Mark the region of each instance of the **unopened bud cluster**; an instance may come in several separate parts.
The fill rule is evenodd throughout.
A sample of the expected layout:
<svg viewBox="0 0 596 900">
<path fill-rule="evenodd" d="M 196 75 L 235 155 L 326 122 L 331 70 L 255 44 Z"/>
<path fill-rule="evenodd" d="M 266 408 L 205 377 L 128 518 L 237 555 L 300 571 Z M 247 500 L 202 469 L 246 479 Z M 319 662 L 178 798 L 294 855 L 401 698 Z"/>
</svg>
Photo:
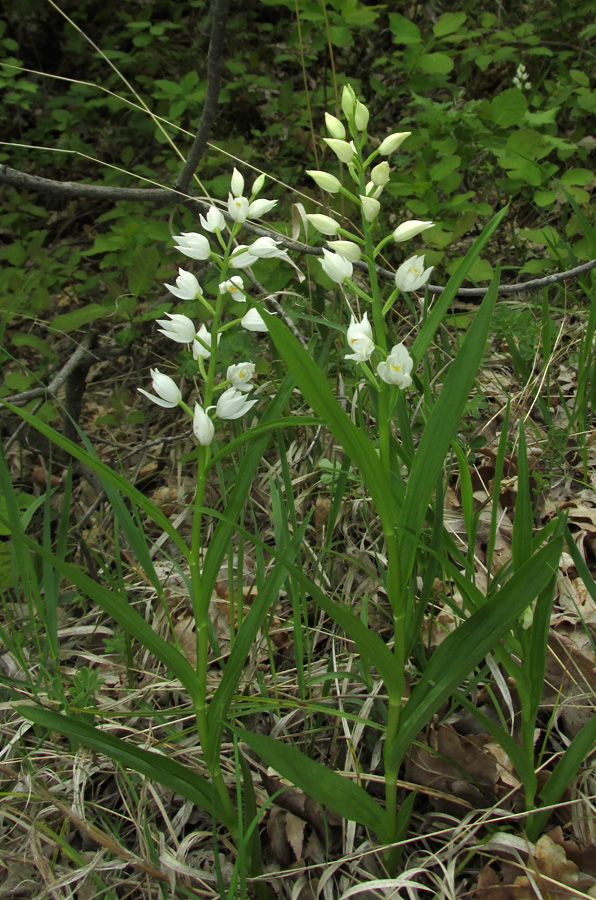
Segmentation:
<svg viewBox="0 0 596 900">
<path fill-rule="evenodd" d="M 323 141 L 346 168 L 357 189 L 347 188 L 336 175 L 322 170 L 311 170 L 307 172 L 321 189 L 331 194 L 341 194 L 360 207 L 364 238 L 345 229 L 332 216 L 316 213 L 307 215 L 308 222 L 323 235 L 342 239 L 328 241 L 320 261 L 323 270 L 331 280 L 374 304 L 374 300 L 353 283 L 353 266 L 361 260 L 370 266 L 384 247 L 393 240 L 396 244 L 410 240 L 435 226 L 432 221 L 406 220 L 374 247 L 365 237 L 371 236 L 381 208 L 381 195 L 391 176 L 389 161 L 385 158 L 396 152 L 411 132 L 394 132 L 380 141 L 376 150 L 366 156 L 362 153 L 368 136 L 369 112 L 349 84 L 342 89 L 341 106 L 346 122 L 329 113 L 325 113 L 325 123 L 329 136 Z M 344 358 L 366 364 L 379 348 L 367 312 L 359 322 L 353 314 L 346 335 L 350 352 Z M 419 291 L 428 282 L 433 266 L 425 267 L 424 255 L 413 255 L 398 266 L 395 276 L 395 289 L 388 303 L 382 303 L 385 311 L 399 292 Z M 410 386 L 413 362 L 403 344 L 397 344 L 375 368 L 381 381 L 403 388 Z"/>
</svg>

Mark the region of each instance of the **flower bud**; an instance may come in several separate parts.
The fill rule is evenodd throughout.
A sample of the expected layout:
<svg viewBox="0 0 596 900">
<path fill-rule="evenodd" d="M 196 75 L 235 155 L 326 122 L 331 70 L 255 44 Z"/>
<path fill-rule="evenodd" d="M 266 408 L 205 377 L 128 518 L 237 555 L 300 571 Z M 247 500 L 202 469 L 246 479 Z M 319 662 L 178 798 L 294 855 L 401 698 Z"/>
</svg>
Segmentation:
<svg viewBox="0 0 596 900">
<path fill-rule="evenodd" d="M 359 246 L 353 242 L 345 240 L 339 240 L 335 241 L 327 242 L 328 248 L 352 263 L 358 262 L 361 257 L 361 251 Z"/>
<path fill-rule="evenodd" d="M 366 186 L 366 195 L 364 196 L 375 198 L 373 199 L 378 199 L 381 194 L 383 190 L 383 185 L 375 185 L 373 181 L 369 181 Z"/>
<path fill-rule="evenodd" d="M 321 233 L 327 235 L 336 235 L 341 227 L 339 223 L 335 222 L 331 217 L 320 214 L 307 214 L 306 219 Z"/>
<path fill-rule="evenodd" d="M 360 199 L 364 216 L 367 221 L 372 223 L 376 218 L 380 210 L 380 204 L 378 200 L 372 197 L 368 197 L 360 195 Z"/>
<path fill-rule="evenodd" d="M 260 192 L 264 185 L 266 178 L 265 174 L 263 173 L 257 177 L 253 183 L 251 191 L 251 196 L 255 197 Z"/>
<path fill-rule="evenodd" d="M 242 196 L 244 189 L 244 179 L 240 172 L 234 167 L 233 174 L 231 180 L 231 192 L 234 197 Z"/>
<path fill-rule="evenodd" d="M 307 170 L 307 172 L 320 188 L 330 193 L 336 193 L 340 191 L 341 187 L 341 182 L 334 176 L 323 171 L 315 170 Z"/>
<path fill-rule="evenodd" d="M 382 142 L 379 148 L 379 153 L 384 156 L 389 155 L 397 150 L 405 140 L 412 132 L 404 132 L 402 133 L 393 133 L 386 137 Z"/>
<path fill-rule="evenodd" d="M 356 103 L 355 93 L 350 84 L 344 86 L 342 93 L 341 104 L 344 114 L 348 117 L 353 114 Z"/>
<path fill-rule="evenodd" d="M 331 138 L 325 138 L 324 141 L 333 151 L 341 162 L 348 164 L 352 162 L 356 153 L 355 147 L 352 141 L 348 142 L 343 140 L 339 140 Z"/>
<path fill-rule="evenodd" d="M 199 404 L 195 402 L 195 412 L 193 420 L 193 433 L 201 445 L 208 446 L 213 440 L 215 429 L 212 421 L 207 414 Z"/>
<path fill-rule="evenodd" d="M 397 242 L 404 241 L 416 236 L 428 229 L 434 227 L 434 223 L 427 221 L 411 220 L 403 223 L 394 230 L 393 235 L 393 239 Z"/>
<path fill-rule="evenodd" d="M 358 100 L 356 101 L 355 116 L 355 120 L 356 128 L 360 131 L 364 131 L 367 127 L 369 119 L 369 112 L 366 106 Z"/>
<path fill-rule="evenodd" d="M 390 176 L 390 171 L 388 161 L 383 161 L 373 168 L 371 172 L 371 179 L 374 185 L 383 187 L 388 183 Z"/>
<path fill-rule="evenodd" d="M 326 112 L 325 117 L 326 127 L 331 137 L 335 139 L 344 140 L 346 134 L 344 126 L 338 118 Z"/>
</svg>

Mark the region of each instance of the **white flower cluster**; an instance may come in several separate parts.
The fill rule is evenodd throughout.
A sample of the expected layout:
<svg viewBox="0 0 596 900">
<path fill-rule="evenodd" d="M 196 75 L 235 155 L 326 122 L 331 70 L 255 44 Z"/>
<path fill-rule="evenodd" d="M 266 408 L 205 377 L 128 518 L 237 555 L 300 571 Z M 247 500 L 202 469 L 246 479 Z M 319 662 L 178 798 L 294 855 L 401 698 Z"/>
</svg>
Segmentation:
<svg viewBox="0 0 596 900">
<path fill-rule="evenodd" d="M 191 259 L 212 261 L 224 275 L 219 285 L 215 308 L 206 300 L 197 278 L 192 272 L 179 268 L 175 284 L 165 284 L 166 289 L 179 300 L 198 301 L 219 323 L 221 310 L 228 295 L 236 302 L 245 303 L 249 298 L 241 275 L 226 276 L 229 268 L 241 270 L 249 267 L 262 258 L 278 258 L 297 268 L 284 249 L 279 249 L 279 242 L 269 237 L 260 237 L 251 244 L 233 247 L 234 239 L 245 220 L 260 218 L 275 207 L 277 200 L 256 199 L 266 179 L 263 174 L 254 182 L 250 197 L 244 197 L 244 177 L 234 168 L 227 205 L 227 210 L 232 222 L 230 235 L 226 235 L 227 227 L 225 217 L 217 207 L 211 206 L 205 216 L 200 215 L 201 226 L 208 234 L 213 235 L 221 247 L 226 247 L 225 236 L 230 240 L 224 255 L 213 250 L 209 238 L 203 234 L 192 232 L 175 235 L 176 249 Z M 140 392 L 157 405 L 167 408 L 182 407 L 192 419 L 192 431 L 201 445 L 209 445 L 212 441 L 216 429 L 209 413 L 213 410 L 219 419 L 230 420 L 239 418 L 249 411 L 259 400 L 246 397 L 253 387 L 252 380 L 255 373 L 255 363 L 239 362 L 228 367 L 225 380 L 216 386 L 205 371 L 204 361 L 209 359 L 213 351 L 213 335 L 204 323 L 198 328 L 186 314 L 166 313 L 167 318 L 158 320 L 159 333 L 177 343 L 187 345 L 207 382 L 205 392 L 209 401 L 214 392 L 225 387 L 216 402 L 205 407 L 196 401 L 193 413 L 183 400 L 180 390 L 172 378 L 156 369 L 151 370 L 153 394 L 139 387 Z M 267 327 L 258 310 L 252 306 L 238 322 L 246 331 L 267 332 Z M 222 336 L 217 325 L 216 345 Z"/>
<path fill-rule="evenodd" d="M 383 139 L 376 150 L 364 160 L 361 149 L 365 143 L 369 112 L 363 103 L 357 99 L 351 85 L 343 88 L 341 105 L 352 140 L 347 139 L 346 127 L 340 119 L 326 112 L 325 117 L 327 130 L 330 136 L 323 140 L 347 169 L 357 187 L 355 193 L 346 188 L 336 176 L 321 170 L 307 170 L 320 189 L 332 194 L 340 193 L 359 205 L 362 213 L 363 231 L 371 231 L 380 211 L 379 197 L 390 179 L 389 163 L 385 158 L 369 169 L 379 156 L 386 157 L 397 151 L 411 132 L 395 132 Z M 331 280 L 340 285 L 346 285 L 359 295 L 364 295 L 352 281 L 354 264 L 360 261 L 366 250 L 366 242 L 361 236 L 348 232 L 331 216 L 316 213 L 305 216 L 310 224 L 323 235 L 342 238 L 327 242 L 320 261 L 323 270 Z M 352 314 L 347 333 L 347 341 L 350 351 L 345 358 L 361 363 L 369 362 L 376 350 L 372 327 L 366 312 L 359 322 Z M 377 364 L 377 374 L 384 381 L 403 389 L 411 385 L 412 360 L 403 344 L 396 344 L 384 360 Z M 395 274 L 395 291 L 412 292 L 420 290 L 428 282 L 433 266 L 425 267 L 425 255 L 413 255 L 400 265 Z M 412 239 L 435 225 L 431 221 L 408 220 L 396 227 L 392 234 L 381 241 L 374 252 L 375 257 L 390 240 L 399 243 Z M 367 263 L 374 263 L 374 259 L 369 255 Z"/>
<path fill-rule="evenodd" d="M 523 91 L 528 91 L 533 87 L 525 66 L 521 62 L 517 67 L 515 75 L 512 80 L 513 85 Z"/>
</svg>

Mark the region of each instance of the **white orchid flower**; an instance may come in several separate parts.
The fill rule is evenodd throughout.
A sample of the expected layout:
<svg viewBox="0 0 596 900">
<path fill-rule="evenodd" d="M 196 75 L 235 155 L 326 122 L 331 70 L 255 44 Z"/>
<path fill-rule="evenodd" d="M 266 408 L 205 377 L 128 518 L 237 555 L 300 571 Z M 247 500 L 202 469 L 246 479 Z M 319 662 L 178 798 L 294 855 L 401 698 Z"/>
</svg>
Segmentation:
<svg viewBox="0 0 596 900">
<path fill-rule="evenodd" d="M 404 389 L 408 387 L 412 384 L 411 372 L 413 367 L 413 361 L 408 351 L 403 343 L 394 345 L 385 362 L 380 362 L 377 368 L 377 373 L 384 382 L 395 385 L 400 389 Z"/>
<path fill-rule="evenodd" d="M 257 309 L 251 308 L 243 317 L 240 321 L 240 325 L 247 330 L 254 332 L 267 332 L 268 330 L 264 321 Z"/>
<path fill-rule="evenodd" d="M 343 283 L 346 278 L 351 278 L 353 271 L 352 262 L 339 254 L 323 248 L 323 259 L 319 261 L 328 277 L 335 282 L 339 284 Z"/>
<path fill-rule="evenodd" d="M 211 354 L 212 340 L 212 336 L 204 324 L 202 324 L 193 343 L 192 350 L 194 359 L 197 360 L 201 357 L 207 359 Z M 218 334 L 218 345 L 221 338 L 221 334 Z"/>
<path fill-rule="evenodd" d="M 257 219 L 262 217 L 271 211 L 277 204 L 279 200 L 268 200 L 263 198 L 255 200 L 249 204 L 248 214 L 248 218 L 253 219 Z"/>
<path fill-rule="evenodd" d="M 359 323 L 352 314 L 350 324 L 347 331 L 347 341 L 349 349 L 355 352 L 346 355 L 345 359 L 351 359 L 357 362 L 364 362 L 368 360 L 374 351 L 375 347 L 372 337 L 372 328 L 368 320 L 366 312 Z"/>
<path fill-rule="evenodd" d="M 175 408 L 180 402 L 182 398 L 181 392 L 172 378 L 160 372 L 156 369 L 151 369 L 150 372 L 152 379 L 152 386 L 157 396 L 151 394 L 142 388 L 138 388 L 139 391 L 154 403 L 165 408 Z"/>
<path fill-rule="evenodd" d="M 227 379 L 234 388 L 243 392 L 249 392 L 253 385 L 250 383 L 255 371 L 255 364 L 248 362 L 244 362 L 228 366 L 226 375 Z"/>
<path fill-rule="evenodd" d="M 194 324 L 190 318 L 185 315 L 166 313 L 170 320 L 157 320 L 157 324 L 162 327 L 158 329 L 160 333 L 176 342 L 183 343 L 190 343 L 195 339 L 196 329 Z"/>
<path fill-rule="evenodd" d="M 249 209 L 249 202 L 247 198 L 243 196 L 235 196 L 229 193 L 228 198 L 228 211 L 231 218 L 238 223 L 244 223 L 248 217 Z"/>
<path fill-rule="evenodd" d="M 193 419 L 193 432 L 199 443 L 204 446 L 208 446 L 213 440 L 215 430 L 213 422 L 203 408 L 197 403 L 195 403 L 195 411 Z"/>
<path fill-rule="evenodd" d="M 219 293 L 222 294 L 229 293 L 236 302 L 245 302 L 246 300 L 244 293 L 244 283 L 241 276 L 233 276 L 229 279 L 219 284 Z"/>
<path fill-rule="evenodd" d="M 395 276 L 395 283 L 398 288 L 405 292 L 416 291 L 426 284 L 434 267 L 429 267 L 424 270 L 424 255 L 420 256 L 414 256 L 406 260 L 398 269 Z"/>
<path fill-rule="evenodd" d="M 214 233 L 216 230 L 222 232 L 225 227 L 225 219 L 221 211 L 214 206 L 211 206 L 208 211 L 205 218 L 201 213 L 199 217 L 201 224 L 204 230 Z"/>
<path fill-rule="evenodd" d="M 210 254 L 210 245 L 208 239 L 203 235 L 193 232 L 174 235 L 174 240 L 178 242 L 175 248 L 188 257 L 199 260 L 205 260 L 209 258 Z"/>
<path fill-rule="evenodd" d="M 217 403 L 216 410 L 217 415 L 223 419 L 235 419 L 239 418 L 248 412 L 258 401 L 258 399 L 251 400 L 247 400 L 243 392 L 233 387 L 231 387 L 222 393 L 219 398 Z"/>
<path fill-rule="evenodd" d="M 196 277 L 192 273 L 179 268 L 179 274 L 176 279 L 176 285 L 164 284 L 168 291 L 178 298 L 184 300 L 193 300 L 203 295 L 203 292 Z"/>
</svg>

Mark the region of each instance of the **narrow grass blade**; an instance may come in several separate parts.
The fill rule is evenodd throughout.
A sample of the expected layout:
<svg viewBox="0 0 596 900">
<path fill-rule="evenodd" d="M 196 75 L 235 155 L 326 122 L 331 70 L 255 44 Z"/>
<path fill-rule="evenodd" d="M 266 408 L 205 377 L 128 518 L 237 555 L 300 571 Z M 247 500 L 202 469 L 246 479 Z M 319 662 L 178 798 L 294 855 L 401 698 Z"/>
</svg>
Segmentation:
<svg viewBox="0 0 596 900">
<path fill-rule="evenodd" d="M 78 719 L 52 711 L 42 707 L 21 704 L 15 706 L 21 716 L 48 729 L 59 733 L 113 759 L 122 765 L 148 777 L 194 803 L 233 831 L 236 823 L 229 820 L 228 814 L 220 805 L 211 783 L 193 769 L 187 768 L 164 754 L 145 750 L 98 729 Z"/>
<path fill-rule="evenodd" d="M 518 460 L 518 485 L 515 506 L 512 540 L 512 553 L 515 570 L 519 569 L 530 557 L 532 553 L 533 527 L 533 517 L 530 492 L 530 480 L 524 424 L 520 420 L 519 429 Z"/>
<path fill-rule="evenodd" d="M 280 740 L 265 735 L 248 732 L 239 732 L 241 739 L 265 761 L 285 778 L 322 804 L 349 821 L 355 821 L 372 830 L 383 840 L 384 818 L 384 810 L 366 791 L 348 778 L 322 764 L 308 758 L 298 749 Z"/>
<path fill-rule="evenodd" d="M 145 620 L 130 606 L 128 597 L 101 585 L 71 564 L 58 558 L 26 535 L 21 534 L 14 537 L 37 553 L 43 559 L 51 563 L 62 576 L 66 578 L 92 600 L 165 665 L 170 674 L 179 679 L 193 699 L 200 695 L 198 678 L 194 670 L 180 652 L 161 638 Z"/>
<path fill-rule="evenodd" d="M 184 540 L 157 506 L 122 476 L 106 465 L 88 450 L 82 447 L 65 437 L 59 432 L 32 414 L 3 400 L 2 405 L 31 425 L 51 441 L 94 471 L 100 478 L 103 484 L 112 484 L 123 494 L 131 499 L 140 508 L 165 532 L 178 547 L 186 559 L 189 551 Z"/>
</svg>

